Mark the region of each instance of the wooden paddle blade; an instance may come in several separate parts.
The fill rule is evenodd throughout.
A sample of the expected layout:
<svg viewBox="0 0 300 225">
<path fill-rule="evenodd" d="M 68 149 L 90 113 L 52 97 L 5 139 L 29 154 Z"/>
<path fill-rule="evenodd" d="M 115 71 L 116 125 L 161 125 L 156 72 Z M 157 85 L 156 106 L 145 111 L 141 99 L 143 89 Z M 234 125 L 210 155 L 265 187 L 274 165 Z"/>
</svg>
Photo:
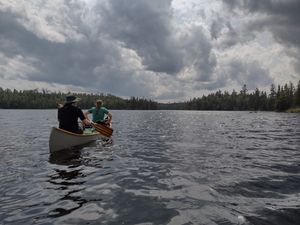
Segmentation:
<svg viewBox="0 0 300 225">
<path fill-rule="evenodd" d="M 110 137 L 112 135 L 113 131 L 113 129 L 102 124 L 100 124 L 92 123 L 92 124 L 96 131 L 100 133 L 102 135 L 107 136 L 105 137 Z"/>
</svg>

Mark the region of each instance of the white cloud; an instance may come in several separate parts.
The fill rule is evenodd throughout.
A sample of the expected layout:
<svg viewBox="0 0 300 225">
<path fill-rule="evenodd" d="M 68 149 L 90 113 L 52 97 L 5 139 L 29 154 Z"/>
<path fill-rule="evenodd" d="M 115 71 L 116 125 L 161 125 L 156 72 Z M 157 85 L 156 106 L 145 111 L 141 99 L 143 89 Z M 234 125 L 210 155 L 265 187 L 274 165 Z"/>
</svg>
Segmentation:
<svg viewBox="0 0 300 225">
<path fill-rule="evenodd" d="M 244 81 L 250 88 L 264 88 L 272 83 L 297 82 L 300 78 L 299 41 L 296 37 L 299 32 L 299 23 L 296 23 L 298 0 L 291 0 L 287 2 L 270 0 L 268 4 L 257 1 L 246 1 L 170 0 L 165 1 L 157 0 L 138 0 L 129 2 L 120 0 L 79 0 L 69 1 L 57 0 L 47 1 L 43 0 L 9 1 L 1 0 L 0 5 L 0 86 L 14 88 L 43 88 L 53 90 L 57 88 L 67 91 L 73 90 L 105 92 L 121 96 L 140 96 L 152 98 L 159 101 L 181 101 L 213 91 L 238 89 Z M 24 86 L 18 85 L 21 79 Z"/>
<path fill-rule="evenodd" d="M 9 80 L 20 79 L 25 79 L 26 81 L 28 74 L 37 72 L 37 70 L 33 65 L 33 63 L 37 62 L 37 60 L 33 58 L 26 58 L 21 55 L 15 55 L 14 57 L 10 58 L 6 57 L 5 55 L 0 52 L 0 70 L 2 71 L 0 75 L 1 78 Z"/>
<path fill-rule="evenodd" d="M 28 0 L 24 1 L 12 0 L 11 1 L 7 1 L 0 4 L 0 9 L 3 11 L 9 11 L 18 17 L 15 19 L 21 24 L 29 31 L 33 32 L 40 38 L 55 42 L 62 43 L 66 42 L 66 39 L 77 39 L 82 38 L 81 34 L 77 32 L 77 28 L 72 19 L 72 16 L 77 12 L 71 12 L 72 8 L 66 4 L 64 0 L 53 0 L 49 1 L 37 0 Z M 80 7 L 84 9 L 85 5 L 80 3 Z"/>
</svg>

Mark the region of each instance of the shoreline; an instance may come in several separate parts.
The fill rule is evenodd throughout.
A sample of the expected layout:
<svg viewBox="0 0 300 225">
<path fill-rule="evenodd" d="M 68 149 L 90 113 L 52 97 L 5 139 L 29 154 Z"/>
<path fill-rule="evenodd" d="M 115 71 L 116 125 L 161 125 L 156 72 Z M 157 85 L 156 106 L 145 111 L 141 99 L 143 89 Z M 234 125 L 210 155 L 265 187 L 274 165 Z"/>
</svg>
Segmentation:
<svg viewBox="0 0 300 225">
<path fill-rule="evenodd" d="M 300 108 L 291 108 L 285 111 L 288 113 L 300 113 Z"/>
</svg>

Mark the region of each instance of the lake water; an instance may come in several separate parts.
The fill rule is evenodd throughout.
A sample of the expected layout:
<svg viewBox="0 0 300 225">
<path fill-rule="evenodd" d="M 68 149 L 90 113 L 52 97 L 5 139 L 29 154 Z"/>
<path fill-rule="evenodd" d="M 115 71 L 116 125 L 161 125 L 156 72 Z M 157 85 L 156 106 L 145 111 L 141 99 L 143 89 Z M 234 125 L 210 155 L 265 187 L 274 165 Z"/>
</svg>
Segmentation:
<svg viewBox="0 0 300 225">
<path fill-rule="evenodd" d="M 112 146 L 102 146 L 100 142 L 76 149 L 72 152 L 66 151 L 56 155 L 50 155 L 48 144 L 51 127 L 57 125 L 56 110 L 0 110 L 0 224 L 97 224 L 120 225 L 135 224 L 142 225 L 243 224 L 276 224 L 280 225 L 299 224 L 300 218 L 300 114 L 291 114 L 267 112 L 171 111 L 112 111 L 114 133 Z"/>
</svg>

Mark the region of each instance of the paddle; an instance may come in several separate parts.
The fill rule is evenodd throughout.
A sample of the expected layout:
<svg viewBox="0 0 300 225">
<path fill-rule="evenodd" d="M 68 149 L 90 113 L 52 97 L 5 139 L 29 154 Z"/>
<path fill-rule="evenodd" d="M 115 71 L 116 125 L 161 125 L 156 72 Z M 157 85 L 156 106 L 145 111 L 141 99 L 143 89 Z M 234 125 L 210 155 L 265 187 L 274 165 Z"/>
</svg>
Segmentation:
<svg viewBox="0 0 300 225">
<path fill-rule="evenodd" d="M 112 135 L 113 131 L 113 129 L 104 125 L 105 124 L 100 124 L 92 122 L 93 123 L 91 123 L 93 127 L 94 127 L 96 131 L 100 133 L 102 135 L 107 136 L 105 137 L 110 137 Z"/>
</svg>

